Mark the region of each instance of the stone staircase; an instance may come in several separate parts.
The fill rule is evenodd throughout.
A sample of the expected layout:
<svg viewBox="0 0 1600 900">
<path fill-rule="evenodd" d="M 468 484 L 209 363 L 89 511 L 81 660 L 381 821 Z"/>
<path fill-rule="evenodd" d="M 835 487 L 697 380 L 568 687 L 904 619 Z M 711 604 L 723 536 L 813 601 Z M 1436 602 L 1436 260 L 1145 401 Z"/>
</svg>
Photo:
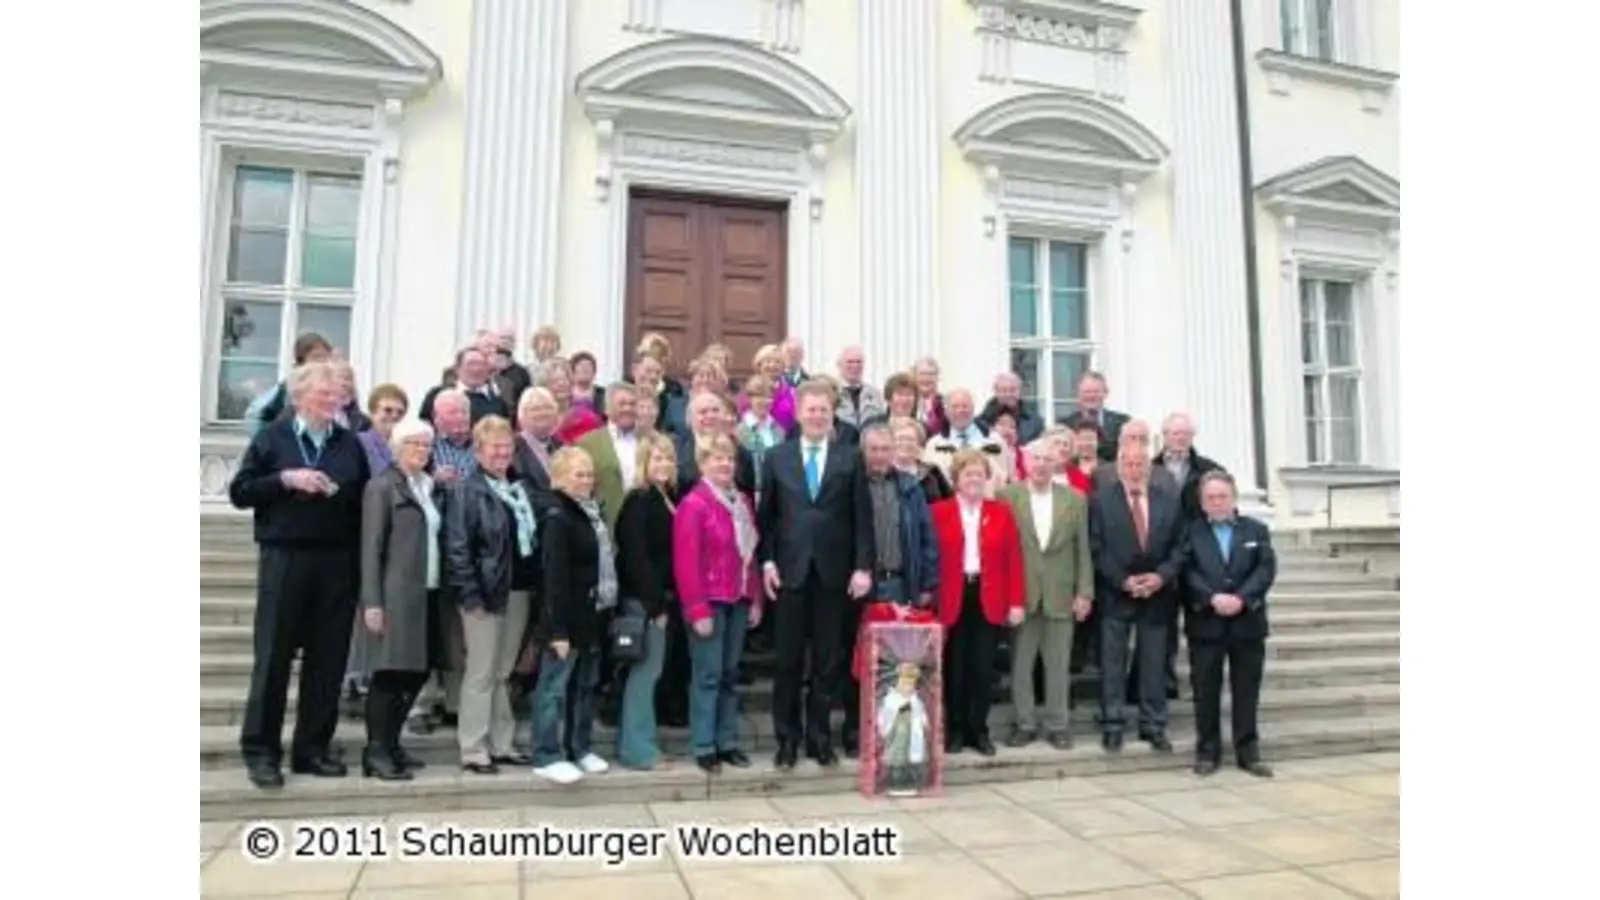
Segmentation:
<svg viewBox="0 0 1600 900">
<path fill-rule="evenodd" d="M 496 777 L 462 776 L 457 769 L 453 730 L 407 737 L 407 748 L 430 763 L 413 782 L 390 784 L 353 776 L 328 780 L 292 777 L 285 791 L 263 793 L 247 784 L 236 742 L 250 670 L 256 554 L 246 517 L 210 514 L 201 516 L 200 754 L 202 820 L 272 816 L 375 815 L 404 811 L 701 799 L 746 795 L 853 791 L 857 771 L 853 760 L 828 773 L 805 761 L 791 774 L 771 768 L 770 659 L 756 654 L 746 661 L 755 683 L 745 688 L 741 731 L 745 747 L 757 760 L 752 768 L 709 778 L 686 762 L 666 771 L 646 773 L 615 771 L 569 788 L 553 788 L 516 769 Z M 1272 627 L 1260 715 L 1266 756 L 1276 759 L 1392 749 L 1399 745 L 1400 617 L 1398 528 L 1277 536 L 1281 571 L 1272 600 Z M 1184 698 L 1171 706 L 1174 755 L 1155 755 L 1136 742 L 1116 758 L 1101 753 L 1093 721 L 1093 674 L 1075 683 L 1074 749 L 1060 752 L 1040 743 L 985 759 L 968 752 L 948 759 L 947 784 L 1019 780 L 1187 765 L 1194 742 L 1187 663 L 1180 652 L 1179 676 Z M 352 763 L 366 738 L 360 721 L 343 720 L 336 739 Z M 1002 687 L 991 719 L 996 735 L 1003 735 L 1013 716 Z M 684 729 L 663 729 L 662 744 L 669 754 L 683 754 L 688 739 Z M 613 730 L 596 724 L 597 751 L 609 757 L 615 743 Z M 291 686 L 290 725 L 295 713 Z"/>
</svg>

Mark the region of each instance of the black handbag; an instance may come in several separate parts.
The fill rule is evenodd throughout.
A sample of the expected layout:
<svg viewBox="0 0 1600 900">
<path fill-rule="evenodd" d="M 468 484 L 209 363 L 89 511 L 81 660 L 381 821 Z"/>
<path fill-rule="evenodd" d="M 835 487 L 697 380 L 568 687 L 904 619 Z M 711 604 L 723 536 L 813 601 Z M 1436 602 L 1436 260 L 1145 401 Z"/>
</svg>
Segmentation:
<svg viewBox="0 0 1600 900">
<path fill-rule="evenodd" d="M 644 616 L 626 612 L 619 612 L 612 618 L 608 630 L 610 656 L 614 661 L 622 663 L 637 663 L 645 658 L 647 620 Z"/>
</svg>

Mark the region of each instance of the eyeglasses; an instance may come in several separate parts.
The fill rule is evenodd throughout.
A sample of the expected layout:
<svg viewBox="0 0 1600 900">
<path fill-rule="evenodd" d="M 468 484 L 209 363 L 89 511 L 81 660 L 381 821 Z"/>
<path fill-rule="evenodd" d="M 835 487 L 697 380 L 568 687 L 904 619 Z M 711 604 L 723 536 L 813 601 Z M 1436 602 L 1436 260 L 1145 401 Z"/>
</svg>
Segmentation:
<svg viewBox="0 0 1600 900">
<path fill-rule="evenodd" d="M 406 411 L 404 407 L 388 406 L 381 406 L 376 409 L 376 414 L 383 416 L 391 416 L 395 418 L 399 418 L 403 417 Z"/>
</svg>

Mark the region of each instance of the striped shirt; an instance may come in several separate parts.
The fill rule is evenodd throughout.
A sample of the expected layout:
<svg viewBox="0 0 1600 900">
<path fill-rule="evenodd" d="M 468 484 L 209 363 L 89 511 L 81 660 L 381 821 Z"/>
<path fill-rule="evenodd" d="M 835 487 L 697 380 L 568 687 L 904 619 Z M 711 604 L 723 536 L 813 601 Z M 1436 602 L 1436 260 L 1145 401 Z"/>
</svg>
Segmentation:
<svg viewBox="0 0 1600 900">
<path fill-rule="evenodd" d="M 431 460 L 434 470 L 447 466 L 455 469 L 460 477 L 466 477 L 477 470 L 478 464 L 470 442 L 464 445 L 457 445 L 445 437 L 434 441 Z"/>
</svg>

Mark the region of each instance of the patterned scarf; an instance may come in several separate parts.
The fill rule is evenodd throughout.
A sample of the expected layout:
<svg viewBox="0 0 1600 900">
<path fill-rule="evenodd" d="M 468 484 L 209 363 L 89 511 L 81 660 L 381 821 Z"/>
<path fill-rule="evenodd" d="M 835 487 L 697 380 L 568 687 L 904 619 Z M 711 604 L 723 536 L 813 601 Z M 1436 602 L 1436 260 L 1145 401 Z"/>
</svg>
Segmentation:
<svg viewBox="0 0 1600 900">
<path fill-rule="evenodd" d="M 577 501 L 588 517 L 596 537 L 599 552 L 598 579 L 596 589 L 596 609 L 603 612 L 616 606 L 618 598 L 618 582 L 613 545 L 609 530 L 602 518 L 598 502 L 592 499 Z"/>
<path fill-rule="evenodd" d="M 536 539 L 535 520 L 531 505 L 522 483 L 509 481 L 486 476 L 486 481 L 503 502 L 510 508 L 515 518 L 519 556 L 526 558 L 533 555 Z"/>
<path fill-rule="evenodd" d="M 747 567 L 753 558 L 757 546 L 758 534 L 750 512 L 737 490 L 723 491 L 708 483 L 711 492 L 729 512 L 733 519 L 735 530 L 736 542 L 742 565 Z"/>
</svg>

